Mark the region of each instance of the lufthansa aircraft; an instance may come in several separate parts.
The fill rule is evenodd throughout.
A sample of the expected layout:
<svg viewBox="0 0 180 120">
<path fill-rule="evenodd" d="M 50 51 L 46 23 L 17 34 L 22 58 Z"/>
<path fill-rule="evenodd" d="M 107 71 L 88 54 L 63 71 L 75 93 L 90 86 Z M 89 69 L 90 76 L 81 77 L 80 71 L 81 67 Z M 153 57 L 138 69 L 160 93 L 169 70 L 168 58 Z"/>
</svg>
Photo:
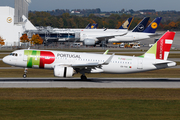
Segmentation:
<svg viewBox="0 0 180 120">
<path fill-rule="evenodd" d="M 160 35 L 155 33 L 159 25 L 162 18 L 163 17 L 158 17 L 156 18 L 155 18 L 147 28 L 145 28 L 146 26 L 142 24 L 140 24 L 131 31 L 129 31 L 126 35 L 122 36 L 115 36 L 115 37 L 108 40 L 108 42 L 131 42 L 136 41 L 143 40 L 156 36 Z"/>
<path fill-rule="evenodd" d="M 25 73 L 22 77 L 26 77 L 27 68 L 31 68 L 50 69 L 54 70 L 54 76 L 59 77 L 71 77 L 76 73 L 80 73 L 82 74 L 81 78 L 82 80 L 86 80 L 87 79 L 85 75 L 85 73 L 117 73 L 115 74 L 129 73 L 142 72 L 146 71 L 166 68 L 175 66 L 176 64 L 175 62 L 167 60 L 168 56 L 175 34 L 175 32 L 171 32 L 167 31 L 146 53 L 140 56 L 136 57 L 116 55 L 112 54 L 113 55 L 107 55 L 107 51 L 103 54 L 86 53 L 74 52 L 54 51 L 40 50 L 33 50 L 29 49 L 21 50 L 17 50 L 13 52 L 9 55 L 3 58 L 3 62 L 10 65 L 25 68 Z"/>
</svg>

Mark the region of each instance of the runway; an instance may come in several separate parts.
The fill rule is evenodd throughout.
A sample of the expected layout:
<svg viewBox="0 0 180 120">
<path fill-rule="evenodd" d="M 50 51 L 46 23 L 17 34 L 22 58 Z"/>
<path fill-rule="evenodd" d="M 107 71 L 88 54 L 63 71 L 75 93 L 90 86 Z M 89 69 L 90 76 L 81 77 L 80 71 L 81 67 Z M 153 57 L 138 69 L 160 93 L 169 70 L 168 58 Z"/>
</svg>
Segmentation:
<svg viewBox="0 0 180 120">
<path fill-rule="evenodd" d="M 82 81 L 78 78 L 72 78 L 68 79 L 60 78 L 0 78 L 0 88 L 180 88 L 180 78 L 90 78 L 86 81 Z"/>
</svg>

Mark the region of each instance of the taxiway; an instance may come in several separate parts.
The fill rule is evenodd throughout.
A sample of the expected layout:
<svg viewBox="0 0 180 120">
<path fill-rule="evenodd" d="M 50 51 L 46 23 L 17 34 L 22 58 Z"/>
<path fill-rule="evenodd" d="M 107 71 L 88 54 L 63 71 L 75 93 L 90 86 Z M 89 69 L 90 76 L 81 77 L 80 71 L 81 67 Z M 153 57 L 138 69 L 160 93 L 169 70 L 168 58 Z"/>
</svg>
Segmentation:
<svg viewBox="0 0 180 120">
<path fill-rule="evenodd" d="M 65 79 L 63 78 L 0 78 L 0 88 L 180 88 L 180 78 L 90 78 L 86 81 L 81 81 L 80 79 L 76 78 Z"/>
</svg>

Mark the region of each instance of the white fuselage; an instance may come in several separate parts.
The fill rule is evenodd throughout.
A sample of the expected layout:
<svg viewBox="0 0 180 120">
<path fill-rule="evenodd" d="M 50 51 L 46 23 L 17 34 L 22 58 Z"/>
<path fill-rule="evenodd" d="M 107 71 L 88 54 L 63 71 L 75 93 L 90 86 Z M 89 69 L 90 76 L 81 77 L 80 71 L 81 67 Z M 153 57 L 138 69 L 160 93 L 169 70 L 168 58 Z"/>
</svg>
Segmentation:
<svg viewBox="0 0 180 120">
<path fill-rule="evenodd" d="M 67 52 L 59 51 L 44 51 L 46 52 L 50 52 L 54 54 L 54 57 L 44 56 L 46 55 L 40 56 L 31 54 L 27 55 L 24 55 L 24 50 L 18 50 L 13 52 L 13 53 L 18 54 L 15 56 L 9 55 L 3 58 L 3 62 L 10 65 L 19 67 L 28 68 L 28 67 L 33 68 L 41 68 L 40 65 L 40 59 L 42 59 L 46 61 L 54 59 L 52 63 L 44 64 L 44 69 L 54 69 L 55 66 L 64 66 L 81 65 L 85 65 L 89 63 L 98 63 L 100 64 L 105 62 L 111 55 L 96 54 L 90 53 Z M 160 69 L 168 67 L 175 66 L 175 62 L 169 61 L 168 64 L 157 64 L 155 63 L 160 63 L 167 62 L 163 60 L 151 59 L 150 59 L 138 57 L 122 56 L 118 55 L 114 55 L 109 64 L 98 67 L 99 66 L 92 68 L 91 69 L 90 73 L 98 73 L 102 72 L 109 73 L 130 73 L 146 71 L 151 70 Z M 31 66 L 28 65 L 30 60 L 32 60 L 31 62 Z M 43 51 L 44 50 L 40 51 L 43 52 Z"/>
</svg>

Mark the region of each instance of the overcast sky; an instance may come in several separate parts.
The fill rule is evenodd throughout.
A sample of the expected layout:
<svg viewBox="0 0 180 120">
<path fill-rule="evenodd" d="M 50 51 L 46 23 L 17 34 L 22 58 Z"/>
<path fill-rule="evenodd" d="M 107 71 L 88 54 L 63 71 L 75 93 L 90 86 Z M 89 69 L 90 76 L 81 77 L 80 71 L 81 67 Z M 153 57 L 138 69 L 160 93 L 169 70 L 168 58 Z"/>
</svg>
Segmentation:
<svg viewBox="0 0 180 120">
<path fill-rule="evenodd" d="M 180 0 L 31 0 L 32 2 L 29 6 L 29 10 L 35 11 L 43 11 L 59 9 L 92 9 L 99 8 L 103 11 L 118 11 L 124 8 L 126 10 L 132 9 L 136 11 L 136 10 L 149 9 L 154 9 L 157 11 L 169 10 L 173 10 L 180 11 Z M 0 0 L 0 6 L 10 6 L 14 8 L 14 0 Z"/>
</svg>

